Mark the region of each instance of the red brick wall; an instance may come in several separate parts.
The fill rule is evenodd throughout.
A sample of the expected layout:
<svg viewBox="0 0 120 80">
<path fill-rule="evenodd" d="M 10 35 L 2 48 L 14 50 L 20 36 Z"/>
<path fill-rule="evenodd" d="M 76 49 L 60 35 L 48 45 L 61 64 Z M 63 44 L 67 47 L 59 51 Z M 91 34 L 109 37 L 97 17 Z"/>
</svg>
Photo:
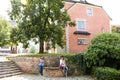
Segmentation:
<svg viewBox="0 0 120 80">
<path fill-rule="evenodd" d="M 69 33 L 68 38 L 69 36 L 69 42 L 68 46 L 69 44 L 68 52 L 81 52 L 85 51 L 86 47 L 87 49 L 88 44 L 82 45 L 78 45 L 77 42 L 78 37 L 81 38 L 86 38 L 88 43 L 89 43 L 92 38 L 97 34 L 102 32 L 101 28 L 102 29 L 104 26 L 104 31 L 107 32 L 111 31 L 110 30 L 110 24 L 109 26 L 110 19 L 109 17 L 102 8 L 102 7 L 95 6 L 79 3 L 71 4 L 71 2 L 66 2 L 65 7 L 67 9 L 68 13 L 70 16 L 72 21 L 76 21 L 77 18 L 82 19 L 84 19 L 86 22 L 86 27 L 85 31 L 89 32 L 90 33 L 92 34 L 88 35 L 83 35 L 77 34 L 77 35 L 73 33 L 77 30 L 77 29 L 76 25 L 75 27 L 71 27 L 67 26 L 69 27 L 68 29 Z M 90 8 L 89 7 L 93 9 L 93 16 L 87 16 L 86 9 L 86 8 Z M 71 8 L 67 8 L 71 6 L 72 6 Z"/>
</svg>

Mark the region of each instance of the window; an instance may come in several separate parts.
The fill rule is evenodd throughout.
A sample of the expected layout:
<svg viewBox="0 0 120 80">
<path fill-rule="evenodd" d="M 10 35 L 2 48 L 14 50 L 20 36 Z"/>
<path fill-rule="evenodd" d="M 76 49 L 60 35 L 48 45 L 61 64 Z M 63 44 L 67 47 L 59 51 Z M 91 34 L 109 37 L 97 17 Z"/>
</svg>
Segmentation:
<svg viewBox="0 0 120 80">
<path fill-rule="evenodd" d="M 101 30 L 102 33 L 106 32 L 105 31 L 104 27 L 102 27 Z"/>
<path fill-rule="evenodd" d="M 78 38 L 78 45 L 87 44 L 86 41 L 86 39 L 84 38 Z"/>
<path fill-rule="evenodd" d="M 87 15 L 89 16 L 93 16 L 93 12 L 92 8 L 87 8 Z"/>
<path fill-rule="evenodd" d="M 77 29 L 80 30 L 85 30 L 85 20 L 78 20 L 77 23 Z"/>
</svg>

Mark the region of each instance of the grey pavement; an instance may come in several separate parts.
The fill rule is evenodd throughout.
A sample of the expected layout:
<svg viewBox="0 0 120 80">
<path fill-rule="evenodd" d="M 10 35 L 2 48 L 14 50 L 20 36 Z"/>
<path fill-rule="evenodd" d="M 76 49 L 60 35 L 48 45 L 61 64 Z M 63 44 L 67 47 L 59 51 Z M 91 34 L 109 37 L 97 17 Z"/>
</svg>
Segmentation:
<svg viewBox="0 0 120 80">
<path fill-rule="evenodd" d="M 52 78 L 48 77 L 44 77 L 37 74 L 20 74 L 22 75 L 18 75 L 10 77 L 1 78 L 0 80 L 95 80 L 93 79 L 89 76 L 77 76 L 75 77 L 76 76 L 71 77 L 73 76 L 67 77 L 58 77 Z"/>
</svg>

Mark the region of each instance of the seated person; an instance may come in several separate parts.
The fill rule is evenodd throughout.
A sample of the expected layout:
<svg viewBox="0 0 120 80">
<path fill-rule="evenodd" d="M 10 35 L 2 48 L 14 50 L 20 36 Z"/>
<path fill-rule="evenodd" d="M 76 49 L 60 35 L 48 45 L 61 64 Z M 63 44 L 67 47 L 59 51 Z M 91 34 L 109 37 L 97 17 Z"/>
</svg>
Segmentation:
<svg viewBox="0 0 120 80">
<path fill-rule="evenodd" d="M 68 68 L 66 64 L 64 56 L 61 56 L 60 61 L 59 67 L 65 71 L 68 71 Z"/>
</svg>

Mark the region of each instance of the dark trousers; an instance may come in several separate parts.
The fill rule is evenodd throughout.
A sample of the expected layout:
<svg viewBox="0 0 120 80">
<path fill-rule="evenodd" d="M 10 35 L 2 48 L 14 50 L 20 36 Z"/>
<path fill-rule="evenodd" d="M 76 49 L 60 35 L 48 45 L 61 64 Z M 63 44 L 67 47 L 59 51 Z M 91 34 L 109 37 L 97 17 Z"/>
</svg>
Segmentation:
<svg viewBox="0 0 120 80">
<path fill-rule="evenodd" d="M 43 66 L 39 66 L 40 70 L 39 68 L 39 72 L 42 76 L 43 74 Z"/>
<path fill-rule="evenodd" d="M 66 66 L 62 66 L 62 68 L 64 71 L 68 71 L 68 67 Z"/>
</svg>

